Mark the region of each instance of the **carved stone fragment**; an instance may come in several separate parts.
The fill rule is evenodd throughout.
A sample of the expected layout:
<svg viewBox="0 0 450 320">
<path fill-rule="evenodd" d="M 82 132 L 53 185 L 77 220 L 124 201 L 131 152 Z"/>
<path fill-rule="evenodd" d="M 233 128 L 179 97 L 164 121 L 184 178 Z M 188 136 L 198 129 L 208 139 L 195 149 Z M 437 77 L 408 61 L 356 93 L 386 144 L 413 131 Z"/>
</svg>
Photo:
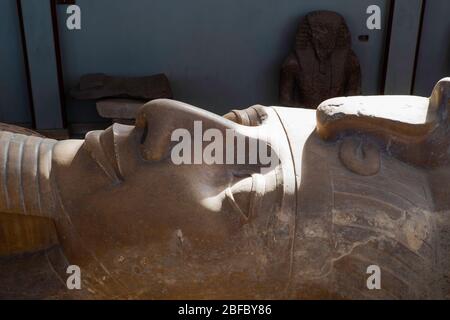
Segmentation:
<svg viewBox="0 0 450 320">
<path fill-rule="evenodd" d="M 351 36 L 344 18 L 335 12 L 327 11 L 314 11 L 305 16 L 299 26 L 295 41 L 294 49 L 284 61 L 281 70 L 279 98 L 281 105 L 294 107 L 315 108 L 323 101 L 333 97 L 358 95 L 361 91 L 361 73 L 358 59 L 351 48 Z"/>
<path fill-rule="evenodd" d="M 71 90 L 71 96 L 77 99 L 86 100 L 90 100 L 104 98 L 119 97 L 145 100 L 147 101 L 160 98 L 172 98 L 172 91 L 167 77 L 163 74 L 141 77 L 124 77 L 110 76 L 103 74 L 89 74 L 81 77 L 79 85 Z"/>
</svg>

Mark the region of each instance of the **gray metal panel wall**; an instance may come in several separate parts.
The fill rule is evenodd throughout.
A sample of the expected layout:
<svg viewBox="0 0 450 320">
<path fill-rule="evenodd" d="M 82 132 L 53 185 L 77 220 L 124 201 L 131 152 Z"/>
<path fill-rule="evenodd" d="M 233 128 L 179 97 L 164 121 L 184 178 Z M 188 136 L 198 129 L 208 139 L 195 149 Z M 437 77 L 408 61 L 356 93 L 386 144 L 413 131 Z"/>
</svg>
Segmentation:
<svg viewBox="0 0 450 320">
<path fill-rule="evenodd" d="M 415 64 L 416 48 L 418 41 L 418 36 L 420 28 L 420 20 L 423 0 L 396 0 L 395 4 L 389 48 L 389 53 L 384 94 L 410 94 L 412 89 Z"/>
<path fill-rule="evenodd" d="M 36 121 L 36 127 L 39 129 L 54 129 L 63 127 L 56 60 L 55 49 L 53 39 L 53 31 L 50 6 L 50 1 L 34 0 L 21 0 L 23 14 L 24 28 L 30 72 L 32 92 Z"/>
<path fill-rule="evenodd" d="M 450 1 L 446 0 L 428 0 L 426 3 L 424 21 L 422 32 L 416 72 L 416 78 L 414 86 L 414 94 L 425 96 L 430 96 L 433 87 L 439 79 L 446 77 L 450 77 Z"/>
<path fill-rule="evenodd" d="M 24 59 L 22 48 L 20 32 L 20 25 L 17 11 L 16 0 L 2 0 L 0 3 L 0 122 L 15 123 L 27 125 L 31 125 L 31 117 L 26 78 Z"/>
<path fill-rule="evenodd" d="M 66 28 L 66 6 L 59 6 L 58 15 L 64 79 L 66 92 L 77 83 L 82 74 L 100 72 L 116 75 L 143 75 L 165 72 L 171 81 L 175 98 L 210 110 L 220 114 L 232 108 L 239 108 L 258 103 L 269 105 L 278 103 L 278 82 L 280 65 L 293 46 L 296 31 L 301 18 L 307 13 L 314 10 L 332 10 L 341 13 L 346 20 L 353 36 L 353 48 L 361 62 L 363 78 L 362 88 L 364 94 L 376 94 L 380 92 L 387 20 L 390 1 L 384 0 L 281 0 L 277 1 L 269 0 L 135 0 L 131 1 L 115 0 L 76 0 L 81 9 L 82 29 L 71 31 Z M 76 101 L 67 96 L 66 105 L 69 122 L 101 121 L 96 112 L 94 103 Z M 366 26 L 366 8 L 374 4 L 379 5 L 382 11 L 382 30 L 368 30 Z M 357 41 L 360 34 L 369 35 L 369 42 Z"/>
</svg>

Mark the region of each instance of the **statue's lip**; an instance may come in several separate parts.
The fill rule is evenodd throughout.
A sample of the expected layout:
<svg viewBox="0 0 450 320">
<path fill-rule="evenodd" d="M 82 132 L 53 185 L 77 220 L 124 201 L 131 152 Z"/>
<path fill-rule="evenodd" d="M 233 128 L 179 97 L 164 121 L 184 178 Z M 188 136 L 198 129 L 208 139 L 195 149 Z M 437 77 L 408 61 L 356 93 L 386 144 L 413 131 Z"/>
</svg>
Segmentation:
<svg viewBox="0 0 450 320">
<path fill-rule="evenodd" d="M 120 171 L 120 166 L 117 157 L 117 152 L 115 149 L 117 144 L 114 139 L 118 124 L 116 124 L 103 131 L 92 131 L 87 133 L 85 139 L 85 144 L 86 148 L 92 157 L 103 170 L 106 174 L 113 182 L 114 184 L 118 184 L 123 181 L 123 177 Z"/>
</svg>

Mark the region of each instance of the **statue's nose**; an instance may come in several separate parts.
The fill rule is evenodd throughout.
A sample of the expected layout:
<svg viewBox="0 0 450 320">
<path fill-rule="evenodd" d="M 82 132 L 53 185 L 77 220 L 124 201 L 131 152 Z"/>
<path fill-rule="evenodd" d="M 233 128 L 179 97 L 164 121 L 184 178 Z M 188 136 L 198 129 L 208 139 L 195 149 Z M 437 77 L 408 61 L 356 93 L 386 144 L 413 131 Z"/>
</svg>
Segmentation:
<svg viewBox="0 0 450 320">
<path fill-rule="evenodd" d="M 215 114 L 178 101 L 166 99 L 158 99 L 152 101 L 141 107 L 136 120 L 136 129 L 141 133 L 141 152 L 143 159 L 151 161 L 158 161 L 163 159 L 169 153 L 169 149 L 171 142 L 171 136 L 174 130 L 179 129 L 185 129 L 193 133 L 194 131 L 194 123 L 200 120 L 203 129 L 214 128 L 219 130 L 224 133 L 226 129 L 234 129 L 236 125 L 224 118 Z"/>
</svg>

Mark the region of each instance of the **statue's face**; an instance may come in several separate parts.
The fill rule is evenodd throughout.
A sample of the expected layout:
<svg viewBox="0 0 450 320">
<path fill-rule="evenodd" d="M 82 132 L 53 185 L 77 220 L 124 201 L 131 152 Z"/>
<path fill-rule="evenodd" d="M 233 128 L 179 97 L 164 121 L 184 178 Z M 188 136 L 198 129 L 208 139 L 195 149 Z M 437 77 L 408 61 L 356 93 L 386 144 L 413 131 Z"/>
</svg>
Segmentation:
<svg viewBox="0 0 450 320">
<path fill-rule="evenodd" d="M 283 153 L 289 153 L 284 133 L 274 112 L 269 112 L 261 126 L 243 126 L 204 110 L 166 100 L 160 100 L 143 107 L 135 126 L 115 125 L 104 131 L 88 133 L 85 143 L 78 143 L 73 152 L 66 149 L 73 148 L 74 141 L 62 142 L 56 147 L 54 169 L 60 195 L 65 210 L 71 221 L 67 235 L 74 235 L 74 240 L 96 258 L 84 254 L 79 258 L 79 248 L 67 244 L 68 255 L 76 257 L 88 265 L 98 260 L 109 270 L 132 270 L 144 260 L 154 268 L 172 262 L 187 268 L 189 264 L 203 268 L 214 261 L 214 268 L 224 267 L 227 260 L 236 260 L 241 251 L 249 250 L 248 246 L 254 247 L 254 256 L 246 254 L 242 264 L 257 263 L 262 270 L 268 262 L 263 253 L 257 256 L 256 252 L 266 250 L 250 241 L 263 241 L 266 236 L 263 225 L 271 224 L 280 208 L 283 191 L 282 177 L 283 165 L 275 152 L 277 142 Z M 220 156 L 215 158 L 217 163 L 208 163 L 208 147 L 212 145 L 205 136 L 210 128 L 216 134 L 223 134 L 223 146 L 215 150 L 223 153 L 223 162 L 227 162 L 227 135 L 235 135 L 237 140 L 245 138 L 244 155 L 235 142 L 230 164 L 220 163 Z M 250 140 L 266 147 L 269 134 L 272 149 L 271 158 L 277 161 L 272 167 L 258 158 L 256 163 L 251 163 Z M 203 136 L 204 144 L 200 148 L 202 159 L 196 159 L 198 135 Z M 185 140 L 172 141 L 173 133 L 181 129 Z M 179 153 L 180 141 L 191 148 Z M 180 163 L 179 154 L 189 163 Z M 75 155 L 68 159 L 62 155 L 71 153 Z M 197 132 L 199 121 L 203 130 Z M 167 267 L 163 272 L 170 272 L 171 268 Z"/>
<path fill-rule="evenodd" d="M 53 153 L 51 183 L 59 198 L 55 221 L 62 248 L 70 263 L 81 266 L 84 288 L 98 297 L 141 298 L 300 298 L 435 297 L 440 270 L 435 268 L 439 253 L 436 242 L 449 222 L 442 220 L 449 208 L 450 192 L 444 186 L 450 176 L 448 146 L 448 78 L 437 84 L 431 98 L 381 97 L 336 98 L 323 102 L 316 111 L 297 108 L 269 107 L 253 107 L 224 118 L 184 104 L 168 100 L 155 100 L 143 107 L 134 126 L 115 125 L 104 131 L 88 133 L 85 141 L 70 140 L 56 143 Z M 366 292 L 366 270 L 370 264 L 392 272 L 382 274 L 389 290 Z M 250 151 L 251 142 L 268 144 L 274 156 L 269 167 L 260 153 L 254 164 L 249 161 L 255 150 Z M 244 139 L 244 151 L 236 149 L 227 158 L 226 135 Z M 211 154 L 211 140 L 218 141 L 218 137 L 226 141 Z M 408 114 L 391 112 L 392 105 L 398 110 L 409 110 Z M 197 145 L 196 134 L 202 136 L 203 144 Z M 189 147 L 180 153 L 181 140 Z M 398 283 L 398 273 L 405 280 Z M 181 158 L 194 163 L 182 163 Z M 415 283 L 419 275 L 423 281 Z"/>
<path fill-rule="evenodd" d="M 343 32 L 342 27 L 343 22 L 341 18 L 334 13 L 326 12 L 322 12 L 319 14 L 312 14 L 308 16 L 308 20 L 311 33 L 311 39 L 314 47 L 316 51 L 320 58 L 324 58 L 330 54 L 333 49 L 335 49 L 337 40 L 340 32 Z"/>
<path fill-rule="evenodd" d="M 336 39 L 337 33 L 335 29 L 333 29 L 331 25 L 322 24 L 318 25 L 311 25 L 312 36 L 312 40 L 315 48 L 323 50 L 327 52 L 331 51 L 335 46 Z"/>
<path fill-rule="evenodd" d="M 58 143 L 54 152 L 54 178 L 64 211 L 57 222 L 63 248 L 71 263 L 79 265 L 88 279 L 84 286 L 104 297 L 167 298 L 262 298 L 283 296 L 286 283 L 292 283 L 292 296 L 307 297 L 308 293 L 301 289 L 304 285 L 319 289 L 314 295 L 345 295 L 345 283 L 330 287 L 327 276 L 347 273 L 344 257 L 350 257 L 355 241 L 364 245 L 374 239 L 387 246 L 393 238 L 420 255 L 429 251 L 425 244 L 431 231 L 429 201 L 426 178 L 420 170 L 388 155 L 380 142 L 368 136 L 336 135 L 336 141 L 325 141 L 323 132 L 332 121 L 345 120 L 345 116 L 324 118 L 319 116 L 317 130 L 314 110 L 271 107 L 263 108 L 259 125 L 249 126 L 241 125 L 206 111 L 168 100 L 159 100 L 150 103 L 142 109 L 134 126 L 115 125 L 104 131 L 89 133 L 84 142 L 69 141 Z M 210 129 L 224 139 L 229 135 L 246 138 L 244 152 L 234 149 L 228 163 L 209 163 L 208 152 L 210 139 L 205 138 Z M 262 156 L 251 165 L 250 140 L 270 144 L 277 163 L 264 169 Z M 376 224 L 380 229 L 380 236 L 366 231 L 355 233 L 353 228 L 359 224 L 364 231 Z M 225 140 L 215 155 L 222 153 L 225 162 L 229 151 Z M 201 157 L 195 161 L 198 140 L 194 134 L 202 136 Z M 184 134 L 186 149 L 180 153 L 180 138 Z M 332 102 L 331 106 L 347 110 L 341 104 Z M 365 259 L 357 268 L 365 271 Z M 392 239 L 385 243 L 384 232 Z M 381 263 L 379 259 L 369 260 L 373 264 Z M 236 161 L 243 154 L 244 164 Z M 203 125 L 200 131 L 196 125 L 199 121 Z M 345 264 L 333 263 L 342 258 Z M 371 119 L 360 119 L 366 125 Z M 180 156 L 189 163 L 180 163 Z M 70 223 L 65 222 L 64 217 L 69 217 Z"/>
</svg>

